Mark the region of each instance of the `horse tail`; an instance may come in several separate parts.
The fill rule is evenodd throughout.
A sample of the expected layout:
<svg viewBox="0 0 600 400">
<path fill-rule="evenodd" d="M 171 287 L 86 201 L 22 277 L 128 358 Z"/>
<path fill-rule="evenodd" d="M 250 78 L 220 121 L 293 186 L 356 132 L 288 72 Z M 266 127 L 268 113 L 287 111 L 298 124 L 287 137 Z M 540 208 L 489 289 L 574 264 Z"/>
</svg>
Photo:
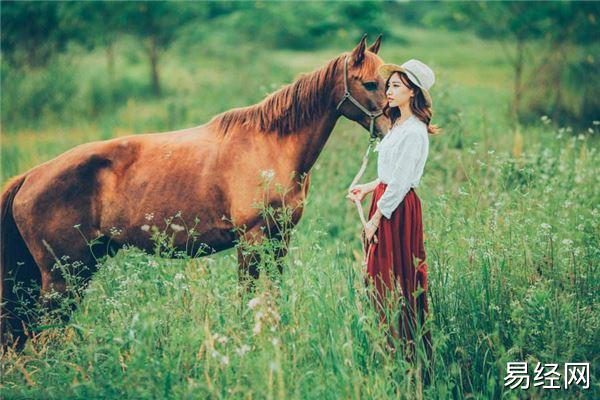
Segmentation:
<svg viewBox="0 0 600 400">
<path fill-rule="evenodd" d="M 3 345 L 7 344 L 9 330 L 13 332 L 13 340 L 25 339 L 23 323 L 27 320 L 18 310 L 18 296 L 13 290 L 16 285 L 20 285 L 27 290 L 33 279 L 39 282 L 41 280 L 39 270 L 16 224 L 13 214 L 13 200 L 25 181 L 26 175 L 21 175 L 8 182 L 0 197 L 1 224 L 0 229 L 0 313 L 0 343 Z"/>
</svg>

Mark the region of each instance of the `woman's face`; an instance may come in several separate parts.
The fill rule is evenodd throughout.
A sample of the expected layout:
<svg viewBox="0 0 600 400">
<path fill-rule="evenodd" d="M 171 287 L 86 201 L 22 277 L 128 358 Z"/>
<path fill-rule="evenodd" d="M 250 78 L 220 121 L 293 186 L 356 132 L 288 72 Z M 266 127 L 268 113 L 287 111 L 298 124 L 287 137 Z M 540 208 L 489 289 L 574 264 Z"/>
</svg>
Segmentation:
<svg viewBox="0 0 600 400">
<path fill-rule="evenodd" d="M 402 107 L 406 105 L 414 94 L 412 90 L 407 86 L 404 83 L 401 79 L 399 74 L 396 71 L 389 79 L 389 85 L 386 92 L 387 99 L 390 107 Z"/>
</svg>

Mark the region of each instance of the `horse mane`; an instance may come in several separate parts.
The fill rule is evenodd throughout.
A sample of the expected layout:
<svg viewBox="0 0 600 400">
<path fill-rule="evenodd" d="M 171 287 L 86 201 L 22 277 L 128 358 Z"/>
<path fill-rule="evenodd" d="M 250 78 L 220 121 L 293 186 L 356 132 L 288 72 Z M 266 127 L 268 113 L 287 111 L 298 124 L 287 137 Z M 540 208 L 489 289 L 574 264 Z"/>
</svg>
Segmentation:
<svg viewBox="0 0 600 400">
<path fill-rule="evenodd" d="M 350 54 L 344 53 L 329 61 L 325 66 L 312 72 L 301 74 L 297 80 L 284 86 L 269 95 L 259 103 L 249 106 L 230 110 L 213 117 L 211 123 L 217 123 L 217 131 L 224 136 L 233 126 L 242 126 L 249 129 L 256 129 L 268 132 L 276 132 L 281 136 L 287 135 L 300 129 L 307 124 L 313 122 L 315 118 L 321 114 L 331 102 L 330 94 L 334 84 L 339 65 L 343 66 L 344 58 Z M 362 74 L 375 68 L 370 57 L 364 57 L 366 67 L 361 69 Z"/>
</svg>

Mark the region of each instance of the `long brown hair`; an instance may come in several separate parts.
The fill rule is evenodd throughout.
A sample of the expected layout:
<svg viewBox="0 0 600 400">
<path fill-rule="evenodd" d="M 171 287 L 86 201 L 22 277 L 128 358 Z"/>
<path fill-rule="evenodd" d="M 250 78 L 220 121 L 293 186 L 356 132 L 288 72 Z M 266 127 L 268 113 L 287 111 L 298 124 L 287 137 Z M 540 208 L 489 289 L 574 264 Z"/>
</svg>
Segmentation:
<svg viewBox="0 0 600 400">
<path fill-rule="evenodd" d="M 413 83 L 404 72 L 397 71 L 402 82 L 410 89 L 414 91 L 414 96 L 410 98 L 410 109 L 414 115 L 427 125 L 428 134 L 438 134 L 442 132 L 441 128 L 438 126 L 430 123 L 432 116 L 432 110 L 430 106 L 428 106 L 423 93 L 420 88 Z M 392 126 L 399 117 L 400 119 L 401 113 L 399 107 L 390 107 L 388 102 L 383 109 L 383 113 L 390 119 Z M 387 92 L 390 78 L 394 74 L 391 74 L 388 78 L 385 85 L 385 91 Z"/>
</svg>

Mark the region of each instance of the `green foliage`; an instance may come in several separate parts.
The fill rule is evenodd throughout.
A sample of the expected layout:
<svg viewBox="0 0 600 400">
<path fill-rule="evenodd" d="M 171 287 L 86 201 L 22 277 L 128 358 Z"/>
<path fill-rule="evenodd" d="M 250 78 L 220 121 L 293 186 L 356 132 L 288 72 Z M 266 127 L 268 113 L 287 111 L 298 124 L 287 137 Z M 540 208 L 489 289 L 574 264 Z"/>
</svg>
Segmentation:
<svg viewBox="0 0 600 400">
<path fill-rule="evenodd" d="M 55 60 L 45 69 L 28 72 L 20 69 L 13 68 L 6 63 L 2 63 L 2 73 L 1 82 L 3 93 L 1 97 L 1 112 L 3 124 L 17 127 L 27 120 L 27 125 L 33 128 L 40 128 L 41 121 L 67 122 L 62 117 L 68 118 L 68 114 L 78 107 L 74 98 L 78 90 L 77 82 L 65 73 L 66 66 L 64 62 Z"/>
<path fill-rule="evenodd" d="M 578 124 L 583 121 L 587 123 L 598 119 L 598 111 L 600 107 L 600 98 L 596 95 L 600 90 L 600 80 L 589 78 L 600 75 L 600 46 L 594 44 L 583 47 L 573 49 L 569 46 L 558 48 L 547 64 L 534 79 L 536 90 L 527 98 L 527 107 L 531 112 L 525 116 L 524 121 L 531 121 L 541 115 L 547 115 L 564 123 Z M 567 63 L 561 63 L 564 58 L 568 58 Z"/>
<path fill-rule="evenodd" d="M 389 30 L 386 25 L 383 4 L 378 2 L 306 2 L 302 3 L 294 2 L 273 3 L 260 1 L 239 3 L 235 10 L 228 14 L 223 13 L 223 17 L 209 21 L 203 28 L 207 34 L 219 34 L 219 31 L 225 31 L 233 42 L 239 42 L 244 37 L 251 37 L 262 46 L 270 48 L 309 49 L 314 49 L 349 40 L 357 40 L 365 33 L 373 37 L 381 33 L 387 34 Z"/>
<path fill-rule="evenodd" d="M 544 114 L 549 115 L 564 124 L 588 124 L 594 119 L 597 108 L 597 96 L 592 93 L 596 88 L 594 83 L 586 90 L 588 83 L 597 81 L 589 78 L 597 74 L 598 64 L 596 39 L 600 33 L 599 21 L 600 7 L 598 2 L 578 2 L 570 1 L 529 3 L 520 1 L 498 2 L 477 1 L 447 3 L 432 10 L 423 17 L 426 24 L 433 27 L 442 26 L 454 30 L 471 30 L 482 38 L 499 40 L 505 43 L 504 54 L 513 66 L 514 81 L 513 113 L 523 121 L 530 121 Z"/>
<path fill-rule="evenodd" d="M 73 32 L 67 22 L 61 18 L 60 11 L 62 5 L 58 2 L 27 2 L 7 1 L 2 4 L 2 26 L 1 45 L 3 57 L 12 62 L 19 65 L 27 64 L 31 66 L 41 66 L 46 65 L 56 52 L 62 51 L 66 46 L 69 40 L 73 39 Z"/>
<path fill-rule="evenodd" d="M 441 25 L 454 30 L 472 30 L 482 37 L 509 40 L 526 40 L 542 38 L 552 41 L 568 41 L 574 43 L 585 44 L 593 42 L 594 34 L 598 34 L 598 23 L 597 19 L 600 9 L 597 4 L 582 2 L 567 1 L 557 2 L 531 3 L 516 1 L 494 2 L 477 1 L 473 2 L 450 2 L 434 9 L 425 15 L 424 19 L 428 25 Z"/>
</svg>

